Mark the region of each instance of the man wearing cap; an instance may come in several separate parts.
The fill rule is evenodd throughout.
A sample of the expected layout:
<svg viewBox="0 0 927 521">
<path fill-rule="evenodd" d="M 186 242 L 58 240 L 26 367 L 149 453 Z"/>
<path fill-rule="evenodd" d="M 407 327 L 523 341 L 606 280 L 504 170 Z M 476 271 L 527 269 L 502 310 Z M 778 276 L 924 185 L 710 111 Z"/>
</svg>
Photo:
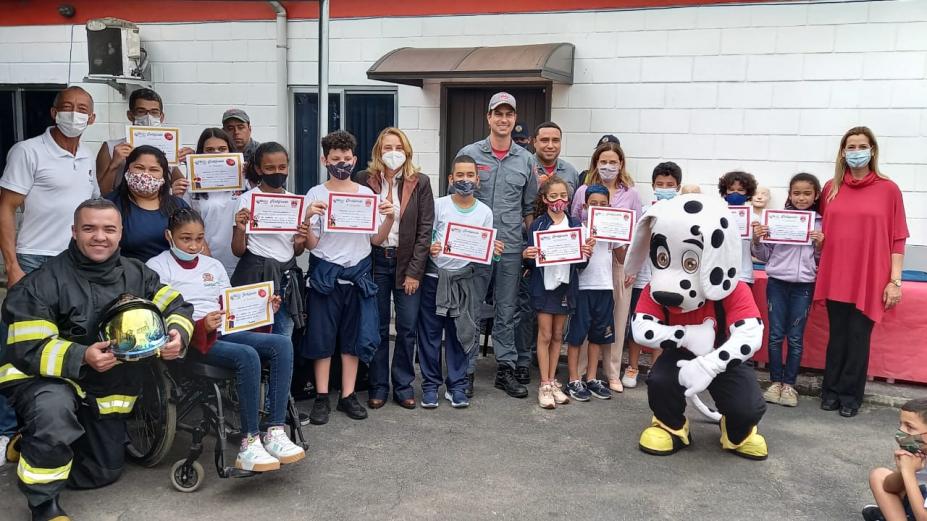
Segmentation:
<svg viewBox="0 0 927 521">
<path fill-rule="evenodd" d="M 532 141 L 526 124 L 521 121 L 517 121 L 512 133 L 512 139 L 514 143 L 532 152 Z"/>
<path fill-rule="evenodd" d="M 494 352 L 498 366 L 494 385 L 511 396 L 522 398 L 527 396 L 527 388 L 515 378 L 515 368 L 518 357 L 515 341 L 519 279 L 522 265 L 521 254 L 524 248 L 523 227 L 531 223 L 537 191 L 536 162 L 532 153 L 513 143 L 512 132 L 516 123 L 516 101 L 509 93 L 499 92 L 490 99 L 487 115 L 490 133 L 487 138 L 464 147 L 458 152 L 458 156 L 467 155 L 476 159 L 480 182 L 475 194 L 477 199 L 492 208 L 497 238 L 505 244 L 500 260 L 493 264 L 493 286 L 494 318 L 492 335 Z M 472 364 L 469 376 L 472 390 Z"/>
<path fill-rule="evenodd" d="M 222 119 L 222 128 L 229 134 L 233 141 L 237 150 L 242 152 L 246 163 L 250 163 L 256 150 L 260 144 L 251 137 L 252 132 L 250 118 L 244 110 L 236 108 L 232 108 L 224 112 Z"/>
</svg>

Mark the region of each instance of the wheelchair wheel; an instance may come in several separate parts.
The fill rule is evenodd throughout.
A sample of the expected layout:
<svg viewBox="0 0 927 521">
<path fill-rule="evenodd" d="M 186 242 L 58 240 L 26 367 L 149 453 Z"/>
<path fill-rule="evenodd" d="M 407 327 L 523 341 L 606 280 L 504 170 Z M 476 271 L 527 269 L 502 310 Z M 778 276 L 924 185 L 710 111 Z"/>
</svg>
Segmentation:
<svg viewBox="0 0 927 521">
<path fill-rule="evenodd" d="M 171 468 L 170 474 L 171 482 L 175 489 L 181 492 L 187 493 L 191 493 L 197 490 L 200 486 L 205 476 L 204 468 L 199 462 L 195 461 L 187 467 L 185 458 L 174 463 Z"/>
<path fill-rule="evenodd" d="M 177 418 L 176 405 L 172 399 L 173 383 L 167 373 L 167 369 L 159 359 L 147 366 L 144 377 L 142 392 L 133 410 L 132 416 L 127 420 L 127 430 L 129 441 L 127 448 L 127 453 L 130 459 L 140 465 L 147 467 L 152 467 L 160 463 L 171 449 L 176 431 Z"/>
</svg>

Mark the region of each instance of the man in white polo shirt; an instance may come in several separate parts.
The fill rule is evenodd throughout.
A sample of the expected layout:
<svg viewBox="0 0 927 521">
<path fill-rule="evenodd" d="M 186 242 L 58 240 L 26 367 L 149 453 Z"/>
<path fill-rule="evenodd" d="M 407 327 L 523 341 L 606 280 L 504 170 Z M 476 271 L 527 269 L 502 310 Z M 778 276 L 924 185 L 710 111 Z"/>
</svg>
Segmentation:
<svg viewBox="0 0 927 521">
<path fill-rule="evenodd" d="M 80 143 L 81 135 L 88 126 L 94 123 L 95 117 L 92 97 L 82 88 L 73 86 L 59 91 L 50 112 L 57 125 L 48 128 L 44 134 L 15 144 L 8 153 L 7 163 L 0 181 L 0 247 L 8 276 L 8 287 L 12 287 L 28 273 L 39 268 L 50 258 L 67 249 L 70 240 L 73 212 L 82 201 L 99 195 L 93 156 L 88 147 Z M 16 210 L 23 206 L 22 224 L 18 236 L 15 228 Z"/>
</svg>

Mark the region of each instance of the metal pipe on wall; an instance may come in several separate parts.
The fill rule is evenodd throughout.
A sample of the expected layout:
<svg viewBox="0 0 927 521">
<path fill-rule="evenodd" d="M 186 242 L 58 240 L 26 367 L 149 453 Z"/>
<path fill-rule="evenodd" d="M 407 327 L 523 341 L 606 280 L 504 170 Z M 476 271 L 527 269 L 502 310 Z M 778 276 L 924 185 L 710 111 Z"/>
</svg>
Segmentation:
<svg viewBox="0 0 927 521">
<path fill-rule="evenodd" d="M 319 117 L 318 128 L 318 134 L 319 140 L 329 132 L 328 125 L 328 114 L 329 110 L 328 103 L 329 79 L 329 36 L 330 4 L 329 0 L 319 0 L 319 7 L 320 11 L 319 22 L 319 53 L 318 64 L 319 68 L 318 75 L 318 113 Z"/>
<path fill-rule="evenodd" d="M 278 1 L 269 1 L 276 14 L 276 80 L 277 102 L 277 141 L 285 146 L 289 144 L 289 134 L 288 130 L 289 114 L 288 69 L 288 60 L 287 49 L 288 45 L 287 24 L 287 12 L 284 6 Z"/>
</svg>

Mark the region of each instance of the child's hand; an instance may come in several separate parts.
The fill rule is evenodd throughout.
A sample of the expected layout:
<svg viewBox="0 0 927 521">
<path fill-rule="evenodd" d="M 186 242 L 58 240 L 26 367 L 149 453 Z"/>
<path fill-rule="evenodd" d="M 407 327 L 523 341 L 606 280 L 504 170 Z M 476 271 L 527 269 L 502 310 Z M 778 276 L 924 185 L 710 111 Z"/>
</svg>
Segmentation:
<svg viewBox="0 0 927 521">
<path fill-rule="evenodd" d="M 634 283 L 636 279 L 637 275 L 635 274 L 625 275 L 624 286 L 626 288 L 630 288 Z"/>
<path fill-rule="evenodd" d="M 433 242 L 430 248 L 430 255 L 433 257 L 437 257 L 440 253 L 442 249 L 442 243 L 440 242 Z"/>
<path fill-rule="evenodd" d="M 387 218 L 394 218 L 394 211 L 392 202 L 384 199 L 378 206 L 380 214 Z"/>
<path fill-rule="evenodd" d="M 822 231 L 815 230 L 810 233 L 810 235 L 812 242 L 816 248 L 821 249 L 824 241 L 824 236 Z"/>
<path fill-rule="evenodd" d="M 250 211 L 243 208 L 236 213 L 235 218 L 235 227 L 243 231 L 246 229 L 247 224 L 251 217 Z"/>
<path fill-rule="evenodd" d="M 922 454 L 912 454 L 903 450 L 901 450 L 896 452 L 895 460 L 898 470 L 904 474 L 906 473 L 913 474 L 925 468 L 925 456 Z"/>
<path fill-rule="evenodd" d="M 221 324 L 222 320 L 225 315 L 225 310 L 217 310 L 209 313 L 204 317 L 203 322 L 207 333 L 211 333 L 217 330 Z"/>
<path fill-rule="evenodd" d="M 318 215 L 320 216 L 324 214 L 327 209 L 327 203 L 320 201 L 313 201 L 310 205 L 307 211 L 307 220 L 313 216 Z"/>
<path fill-rule="evenodd" d="M 276 313 L 278 312 L 281 306 L 282 301 L 280 296 L 278 295 L 273 295 L 270 300 L 272 307 L 273 312 Z"/>
<path fill-rule="evenodd" d="M 538 254 L 538 248 L 535 246 L 529 246 L 524 250 L 522 255 L 524 259 L 533 259 L 537 258 Z"/>
<path fill-rule="evenodd" d="M 596 242 L 594 238 L 590 237 L 586 241 L 582 247 L 582 251 L 585 257 L 589 258 L 591 256 Z"/>
<path fill-rule="evenodd" d="M 504 244 L 503 242 L 499 240 L 495 240 L 494 243 L 494 256 L 499 257 L 497 256 L 503 255 L 502 254 L 504 250 Z"/>
<path fill-rule="evenodd" d="M 752 226 L 753 226 L 753 230 L 754 242 L 757 243 L 762 239 L 768 236 L 769 230 L 768 226 L 761 225 L 759 222 L 754 222 Z"/>
</svg>

